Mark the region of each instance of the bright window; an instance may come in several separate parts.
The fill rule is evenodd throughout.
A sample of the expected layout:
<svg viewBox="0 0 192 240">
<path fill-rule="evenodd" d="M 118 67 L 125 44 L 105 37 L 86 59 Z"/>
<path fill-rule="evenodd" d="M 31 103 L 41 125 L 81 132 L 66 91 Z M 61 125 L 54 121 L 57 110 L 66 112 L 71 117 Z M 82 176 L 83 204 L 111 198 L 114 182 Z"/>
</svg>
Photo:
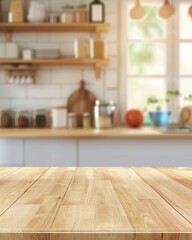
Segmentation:
<svg viewBox="0 0 192 240">
<path fill-rule="evenodd" d="M 192 29 L 192 18 L 189 17 L 188 10 L 192 4 L 190 0 L 176 0 L 172 1 L 176 8 L 176 14 L 168 21 L 161 19 L 158 15 L 158 11 L 163 2 L 164 1 L 152 0 L 141 0 L 141 4 L 146 8 L 146 16 L 140 21 L 132 20 L 129 16 L 129 10 L 134 6 L 134 1 L 126 1 L 127 8 L 126 37 L 127 54 L 126 61 L 126 81 L 127 85 L 126 96 L 126 108 L 138 108 L 143 109 L 146 105 L 146 99 L 151 96 L 155 96 L 160 98 L 164 98 L 167 90 L 179 90 L 183 95 L 180 99 L 176 98 L 169 104 L 168 108 L 174 112 L 187 103 L 182 99 L 187 95 L 192 94 Z"/>
</svg>

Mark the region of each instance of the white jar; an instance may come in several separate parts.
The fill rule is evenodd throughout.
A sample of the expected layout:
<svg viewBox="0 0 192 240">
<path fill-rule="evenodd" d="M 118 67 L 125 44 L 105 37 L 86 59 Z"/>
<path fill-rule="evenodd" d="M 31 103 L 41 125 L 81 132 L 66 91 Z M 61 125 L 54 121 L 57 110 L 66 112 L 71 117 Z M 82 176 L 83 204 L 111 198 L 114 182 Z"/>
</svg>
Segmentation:
<svg viewBox="0 0 192 240">
<path fill-rule="evenodd" d="M 33 50 L 31 49 L 23 49 L 22 52 L 22 59 L 27 59 L 25 60 L 33 59 Z"/>
<path fill-rule="evenodd" d="M 51 114 L 52 118 L 52 128 L 66 128 L 67 126 L 67 111 L 66 107 L 62 107 L 62 106 L 60 107 L 56 107 L 52 108 Z"/>
</svg>

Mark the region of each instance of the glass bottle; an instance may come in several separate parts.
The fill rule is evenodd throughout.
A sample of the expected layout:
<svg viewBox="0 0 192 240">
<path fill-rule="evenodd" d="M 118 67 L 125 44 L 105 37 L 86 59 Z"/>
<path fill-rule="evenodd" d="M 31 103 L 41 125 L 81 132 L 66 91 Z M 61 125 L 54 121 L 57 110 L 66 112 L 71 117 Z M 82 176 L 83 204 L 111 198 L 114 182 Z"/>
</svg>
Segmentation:
<svg viewBox="0 0 192 240">
<path fill-rule="evenodd" d="M 105 7 L 104 3 L 99 0 L 94 0 L 90 3 L 89 8 L 89 18 L 90 22 L 100 23 L 105 22 Z"/>
</svg>

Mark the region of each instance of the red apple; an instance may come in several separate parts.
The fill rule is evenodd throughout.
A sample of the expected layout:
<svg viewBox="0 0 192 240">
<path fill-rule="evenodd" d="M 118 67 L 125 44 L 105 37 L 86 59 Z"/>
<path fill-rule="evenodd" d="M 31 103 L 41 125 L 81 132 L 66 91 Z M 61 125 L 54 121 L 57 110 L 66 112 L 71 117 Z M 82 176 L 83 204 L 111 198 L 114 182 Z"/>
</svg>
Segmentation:
<svg viewBox="0 0 192 240">
<path fill-rule="evenodd" d="M 143 113 L 139 110 L 135 109 L 131 109 L 133 110 L 130 110 L 126 113 L 125 118 L 126 121 L 129 126 L 135 128 L 140 127 L 142 125 L 144 118 Z"/>
</svg>

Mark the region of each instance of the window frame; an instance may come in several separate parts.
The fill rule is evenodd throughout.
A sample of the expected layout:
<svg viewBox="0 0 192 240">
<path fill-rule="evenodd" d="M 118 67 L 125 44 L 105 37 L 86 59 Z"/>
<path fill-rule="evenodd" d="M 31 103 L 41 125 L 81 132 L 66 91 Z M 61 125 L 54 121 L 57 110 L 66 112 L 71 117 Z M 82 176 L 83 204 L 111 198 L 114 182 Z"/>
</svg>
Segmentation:
<svg viewBox="0 0 192 240">
<path fill-rule="evenodd" d="M 180 74 L 180 61 L 179 63 L 180 55 L 180 42 L 188 42 L 192 43 L 192 39 L 180 39 L 179 20 L 179 12 L 180 1 L 176 0 L 171 1 L 177 9 L 175 14 L 167 23 L 167 32 L 168 36 L 166 39 L 167 52 L 166 57 L 166 71 L 165 75 L 157 75 L 159 77 L 161 76 L 165 78 L 166 89 L 178 90 L 180 85 L 180 79 L 183 77 L 191 77 L 192 79 L 192 74 L 187 76 Z M 128 29 L 127 21 L 125 21 L 125 17 L 127 14 L 127 8 L 128 0 L 121 0 L 121 29 L 126 29 L 126 31 L 121 31 L 121 65 L 120 63 L 121 69 L 121 78 L 120 93 L 121 115 L 121 119 L 124 123 L 124 117 L 125 113 L 128 109 L 127 108 L 127 92 L 129 84 L 128 78 L 132 75 L 127 74 L 128 57 L 124 49 L 127 44 L 128 40 L 127 35 L 127 27 Z M 175 97 L 168 105 L 168 109 L 172 111 L 172 115 L 175 119 L 178 113 L 179 99 Z M 145 5 L 145 2 L 150 2 L 154 3 L 154 0 L 143 0 L 141 4 Z M 156 75 L 145 75 L 141 77 L 144 78 L 156 77 Z M 146 42 L 161 42 L 158 40 L 146 40 Z M 190 2 L 190 0 L 182 0 L 182 2 Z M 136 77 L 136 74 L 131 76 Z M 166 42 L 163 39 L 162 42 Z M 163 0 L 162 3 L 163 5 Z M 133 41 L 135 40 L 130 40 Z"/>
</svg>

